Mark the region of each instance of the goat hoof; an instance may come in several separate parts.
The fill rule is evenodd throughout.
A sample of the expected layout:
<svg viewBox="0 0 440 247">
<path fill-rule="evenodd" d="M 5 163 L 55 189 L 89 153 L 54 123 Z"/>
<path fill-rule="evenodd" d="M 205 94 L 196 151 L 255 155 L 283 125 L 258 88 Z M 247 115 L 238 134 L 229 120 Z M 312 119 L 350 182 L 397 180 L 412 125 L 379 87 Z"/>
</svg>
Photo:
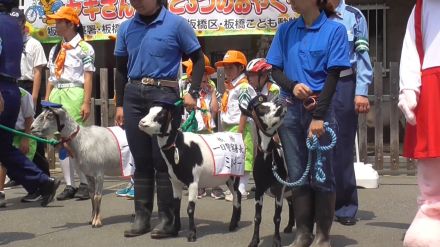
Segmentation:
<svg viewBox="0 0 440 247">
<path fill-rule="evenodd" d="M 197 238 L 196 235 L 196 233 L 194 232 L 190 232 L 187 238 L 188 242 L 195 242 Z"/>
<path fill-rule="evenodd" d="M 282 245 L 281 244 L 281 240 L 279 239 L 274 239 L 272 246 L 273 247 L 281 247 Z"/>
<path fill-rule="evenodd" d="M 235 231 L 238 227 L 238 223 L 236 222 L 231 222 L 229 226 L 229 231 L 232 232 L 230 231 Z"/>
<path fill-rule="evenodd" d="M 260 241 L 258 240 L 260 239 L 252 239 L 251 243 L 247 246 L 250 247 L 258 247 Z"/>
<path fill-rule="evenodd" d="M 92 220 L 91 220 L 87 222 L 89 223 L 87 224 L 92 225 Z"/>
<path fill-rule="evenodd" d="M 292 233 L 293 231 L 293 226 L 292 226 L 289 225 L 285 227 L 283 231 L 285 233 Z"/>
</svg>

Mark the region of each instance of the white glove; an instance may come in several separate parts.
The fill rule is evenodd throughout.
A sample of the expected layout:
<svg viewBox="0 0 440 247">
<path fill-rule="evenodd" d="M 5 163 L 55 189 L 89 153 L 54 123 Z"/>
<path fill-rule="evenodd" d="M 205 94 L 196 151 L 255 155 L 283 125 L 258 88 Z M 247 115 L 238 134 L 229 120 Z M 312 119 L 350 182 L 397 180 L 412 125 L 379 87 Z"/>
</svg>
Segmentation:
<svg viewBox="0 0 440 247">
<path fill-rule="evenodd" d="M 400 93 L 399 98 L 398 106 L 401 110 L 405 117 L 408 123 L 412 125 L 416 125 L 416 117 L 414 113 L 414 109 L 416 108 L 418 100 L 418 94 L 413 90 L 409 89 L 405 89 Z"/>
</svg>

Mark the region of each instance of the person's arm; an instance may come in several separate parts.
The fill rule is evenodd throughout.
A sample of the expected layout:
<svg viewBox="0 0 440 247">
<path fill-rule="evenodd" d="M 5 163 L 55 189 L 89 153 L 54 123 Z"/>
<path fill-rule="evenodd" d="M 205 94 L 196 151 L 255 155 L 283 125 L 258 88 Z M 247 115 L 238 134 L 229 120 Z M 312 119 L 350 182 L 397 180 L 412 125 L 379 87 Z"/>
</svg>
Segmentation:
<svg viewBox="0 0 440 247">
<path fill-rule="evenodd" d="M 343 69 L 344 68 L 332 68 L 332 69 L 328 71 L 327 77 L 325 82 L 324 87 L 320 94 L 318 99 L 318 103 L 316 109 L 312 112 L 313 119 L 319 120 L 323 120 L 325 117 L 328 109 L 332 100 L 332 98 L 336 90 L 336 88 L 340 73 Z"/>
<path fill-rule="evenodd" d="M 4 110 L 4 100 L 0 91 L 0 115 Z"/>
<path fill-rule="evenodd" d="M 24 155 L 28 154 L 29 150 L 29 138 L 22 138 L 21 141 L 20 146 L 20 150 Z M 31 126 L 33 122 L 33 117 L 26 117 L 24 123 L 24 128 L 25 126 L 24 132 L 28 134 L 31 134 Z"/>
<path fill-rule="evenodd" d="M 42 78 L 43 68 L 45 66 L 41 65 L 39 66 L 34 67 L 33 72 L 34 77 L 33 82 L 32 96 L 34 105 L 35 107 L 37 103 L 37 99 L 40 92 Z"/>
<path fill-rule="evenodd" d="M 215 85 L 210 85 L 211 89 L 211 104 L 210 102 L 211 115 L 212 115 L 214 119 L 216 119 L 218 114 L 219 109 L 219 105 L 217 97 L 217 91 Z"/>
<path fill-rule="evenodd" d="M 50 94 L 54 87 L 54 85 L 50 82 L 48 81 L 46 85 L 46 89 L 45 100 L 48 101 L 49 99 Z"/>
<path fill-rule="evenodd" d="M 287 77 L 281 69 L 274 66 L 272 72 L 272 78 L 275 82 L 278 85 L 284 90 L 287 92 L 291 92 L 295 97 L 301 100 L 304 100 L 313 93 L 311 89 L 303 83 L 302 83 L 288 79 Z"/>
<path fill-rule="evenodd" d="M 370 106 L 368 98 L 368 88 L 372 81 L 373 73 L 373 69 L 371 65 L 370 57 L 369 53 L 368 30 L 368 26 L 365 18 L 362 13 L 358 10 L 356 21 L 355 32 L 355 57 L 356 61 L 354 65 L 356 69 L 356 83 L 355 100 L 354 98 L 356 112 L 361 113 L 368 113 Z"/>
<path fill-rule="evenodd" d="M 83 103 L 81 108 L 81 112 L 82 120 L 85 121 L 87 120 L 90 114 L 91 104 L 92 83 L 93 79 L 93 72 L 89 71 L 85 71 L 84 74 L 84 94 Z"/>
<path fill-rule="evenodd" d="M 126 56 L 116 56 L 116 79 L 115 83 L 116 103 L 116 107 L 122 107 L 123 103 L 125 87 L 128 81 L 128 70 L 127 66 L 128 62 L 128 57 Z"/>
</svg>

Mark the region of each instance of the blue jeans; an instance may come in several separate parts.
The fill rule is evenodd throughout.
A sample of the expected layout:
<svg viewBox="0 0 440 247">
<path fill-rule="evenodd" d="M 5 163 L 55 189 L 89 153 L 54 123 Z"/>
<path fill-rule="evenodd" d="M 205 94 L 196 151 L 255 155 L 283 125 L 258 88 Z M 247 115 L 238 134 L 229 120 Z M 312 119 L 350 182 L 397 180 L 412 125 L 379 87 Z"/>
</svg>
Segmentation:
<svg viewBox="0 0 440 247">
<path fill-rule="evenodd" d="M 141 119 L 146 116 L 153 105 L 154 101 L 165 101 L 176 102 L 179 98 L 178 90 L 167 87 L 163 87 L 149 86 L 138 83 L 127 83 L 125 88 L 123 109 L 124 111 L 124 118 L 127 140 L 134 159 L 136 169 L 134 173 L 134 178 L 148 178 L 153 179 L 155 174 L 155 170 L 159 172 L 168 172 L 166 164 L 162 157 L 155 137 L 151 137 L 144 132 L 140 130 L 138 126 Z M 180 107 L 173 112 L 173 121 L 171 124 L 174 126 L 180 126 L 182 112 L 182 108 Z"/>
<path fill-rule="evenodd" d="M 7 170 L 7 175 L 13 180 L 21 184 L 29 193 L 33 193 L 43 184 L 48 182 L 49 177 L 22 153 L 12 145 L 13 134 L 4 130 L 0 130 L 0 162 Z M 10 128 L 15 128 L 15 124 L 20 110 L 21 98 L 19 89 L 16 83 L 3 81 L 0 81 L 0 91 L 5 103 L 4 111 L 0 115 L 0 124 L 4 125 Z"/>
<path fill-rule="evenodd" d="M 287 165 L 289 181 L 291 182 L 299 180 L 305 172 L 308 160 L 308 150 L 306 146 L 306 140 L 310 123 L 311 123 L 312 117 L 311 113 L 304 108 L 302 101 L 292 98 L 288 98 L 287 112 L 283 122 L 278 131 L 284 152 L 285 160 Z M 315 174 L 316 174 L 314 163 L 316 158 L 316 154 L 315 151 L 312 160 L 312 165 L 308 177 L 301 182 L 298 186 L 311 186 L 315 191 L 324 192 L 335 192 L 335 180 L 332 167 L 332 162 L 333 150 L 331 150 L 323 153 L 323 170 L 326 176 L 326 180 L 322 183 L 316 180 Z M 329 127 L 333 129 L 337 135 L 338 126 L 336 120 L 333 108 L 334 107 L 330 106 L 324 121 L 329 123 Z M 330 141 L 330 137 L 325 133 L 319 140 L 322 145 L 327 145 Z"/>
<path fill-rule="evenodd" d="M 333 98 L 333 104 L 335 107 L 335 113 L 340 129 L 337 144 L 334 152 L 333 163 L 333 170 L 336 175 L 336 192 L 335 215 L 338 217 L 355 217 L 358 209 L 358 199 L 355 174 L 353 165 L 354 159 L 353 150 L 354 152 L 355 137 L 357 126 L 357 115 L 355 111 L 354 101 L 356 84 L 355 81 L 355 75 L 342 78 L 338 81 L 336 92 Z"/>
</svg>

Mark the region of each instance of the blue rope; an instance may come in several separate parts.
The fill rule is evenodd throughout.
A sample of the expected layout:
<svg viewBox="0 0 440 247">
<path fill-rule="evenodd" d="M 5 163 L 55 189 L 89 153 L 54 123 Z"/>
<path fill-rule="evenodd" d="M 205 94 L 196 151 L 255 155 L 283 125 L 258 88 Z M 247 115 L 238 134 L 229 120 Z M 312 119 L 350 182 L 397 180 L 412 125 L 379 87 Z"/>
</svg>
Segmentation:
<svg viewBox="0 0 440 247">
<path fill-rule="evenodd" d="M 296 187 L 302 184 L 307 177 L 310 171 L 312 164 L 313 156 L 313 152 L 316 151 L 315 172 L 316 170 L 315 176 L 316 180 L 321 183 L 324 183 L 326 179 L 325 173 L 323 169 L 323 161 L 325 161 L 325 157 L 322 157 L 322 152 L 326 152 L 332 149 L 336 144 L 337 138 L 335 133 L 328 125 L 328 121 L 323 124 L 327 134 L 329 134 L 331 138 L 331 143 L 326 146 L 321 146 L 318 139 L 316 135 L 311 138 L 307 138 L 306 145 L 309 151 L 308 154 L 308 160 L 306 168 L 303 174 L 297 181 L 291 182 L 284 181 L 277 172 L 277 167 L 273 162 L 272 171 L 274 176 L 278 182 L 285 186 L 290 187 Z"/>
</svg>

